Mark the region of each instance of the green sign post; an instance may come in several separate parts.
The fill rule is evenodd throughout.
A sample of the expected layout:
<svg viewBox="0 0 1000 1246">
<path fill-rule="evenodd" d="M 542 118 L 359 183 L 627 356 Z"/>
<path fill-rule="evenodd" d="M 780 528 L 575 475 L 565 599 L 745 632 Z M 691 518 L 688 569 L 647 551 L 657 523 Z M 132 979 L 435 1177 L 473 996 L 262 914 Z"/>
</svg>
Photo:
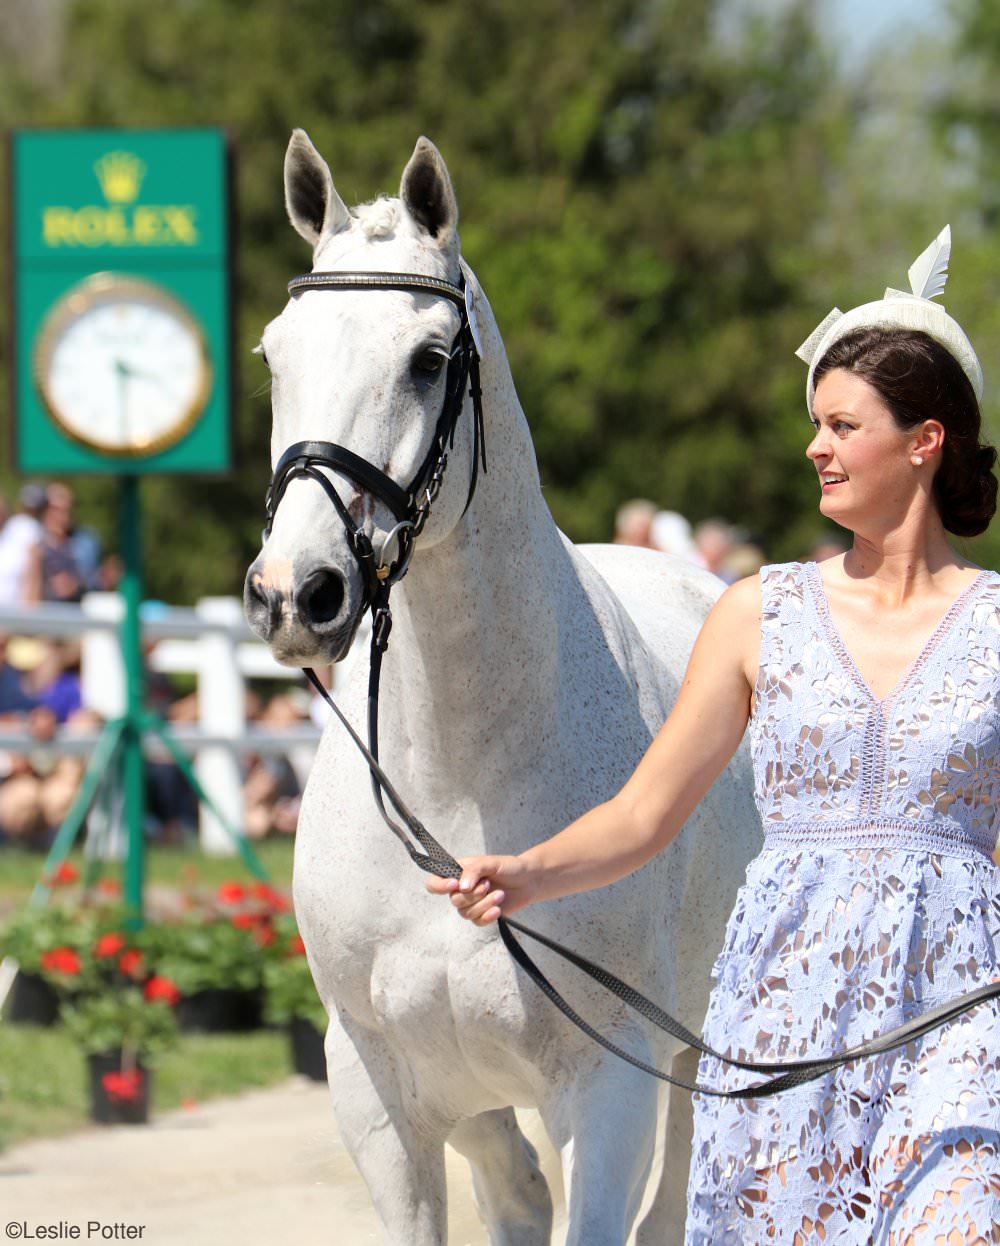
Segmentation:
<svg viewBox="0 0 1000 1246">
<path fill-rule="evenodd" d="M 218 129 L 21 131 L 10 136 L 11 227 L 13 300 L 12 399 L 13 465 L 26 474 L 112 474 L 120 477 L 120 545 L 124 564 L 122 650 L 128 678 L 125 715 L 107 726 L 69 816 L 57 836 L 46 871 L 70 849 L 106 767 L 112 767 L 122 791 L 129 846 L 125 875 L 127 900 L 134 922 L 141 923 L 145 805 L 142 736 L 149 729 L 160 735 L 193 783 L 191 768 L 161 724 L 145 713 L 138 611 L 142 595 L 139 477 L 152 473 L 222 473 L 231 467 L 230 404 L 231 375 L 229 154 L 224 134 Z"/>
</svg>

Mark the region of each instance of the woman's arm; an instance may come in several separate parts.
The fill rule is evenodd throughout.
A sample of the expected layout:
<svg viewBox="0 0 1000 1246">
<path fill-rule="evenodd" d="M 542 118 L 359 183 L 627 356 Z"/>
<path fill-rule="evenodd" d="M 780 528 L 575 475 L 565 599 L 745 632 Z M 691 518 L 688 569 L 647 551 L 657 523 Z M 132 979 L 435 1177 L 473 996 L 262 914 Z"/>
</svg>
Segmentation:
<svg viewBox="0 0 1000 1246">
<path fill-rule="evenodd" d="M 517 856 L 482 856 L 462 858 L 462 880 L 431 878 L 426 887 L 435 894 L 448 894 L 463 916 L 483 926 L 528 904 L 606 885 L 636 870 L 670 842 L 736 751 L 748 721 L 759 656 L 760 614 L 760 581 L 756 575 L 726 590 L 701 627 L 675 707 L 625 786 L 610 800 L 594 808 L 554 836 Z"/>
</svg>

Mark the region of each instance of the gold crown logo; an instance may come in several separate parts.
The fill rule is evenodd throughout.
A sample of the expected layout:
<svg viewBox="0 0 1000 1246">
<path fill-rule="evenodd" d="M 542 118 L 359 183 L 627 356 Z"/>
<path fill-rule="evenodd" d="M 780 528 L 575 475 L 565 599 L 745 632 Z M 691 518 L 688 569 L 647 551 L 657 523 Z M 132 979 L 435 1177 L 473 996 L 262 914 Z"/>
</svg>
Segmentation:
<svg viewBox="0 0 1000 1246">
<path fill-rule="evenodd" d="M 96 162 L 93 167 L 105 197 L 109 203 L 130 203 L 137 198 L 146 169 L 144 162 L 134 155 L 126 151 L 119 150 L 109 152 Z"/>
</svg>

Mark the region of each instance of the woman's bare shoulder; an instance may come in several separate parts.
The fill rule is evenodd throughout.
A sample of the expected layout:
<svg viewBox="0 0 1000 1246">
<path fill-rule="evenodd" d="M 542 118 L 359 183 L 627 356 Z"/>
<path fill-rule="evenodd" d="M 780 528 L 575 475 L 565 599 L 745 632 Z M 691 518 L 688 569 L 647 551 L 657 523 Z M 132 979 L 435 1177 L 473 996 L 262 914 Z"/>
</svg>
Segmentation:
<svg viewBox="0 0 1000 1246">
<path fill-rule="evenodd" d="M 724 591 L 716 605 L 716 609 L 724 613 L 725 618 L 734 623 L 743 621 L 756 627 L 760 625 L 762 591 L 760 574 L 756 573 L 735 582 Z"/>
<path fill-rule="evenodd" d="M 736 582 L 726 589 L 716 603 L 706 621 L 702 636 L 702 652 L 713 662 L 739 670 L 749 685 L 753 684 L 759 659 L 761 618 L 761 578 L 758 573 Z"/>
</svg>

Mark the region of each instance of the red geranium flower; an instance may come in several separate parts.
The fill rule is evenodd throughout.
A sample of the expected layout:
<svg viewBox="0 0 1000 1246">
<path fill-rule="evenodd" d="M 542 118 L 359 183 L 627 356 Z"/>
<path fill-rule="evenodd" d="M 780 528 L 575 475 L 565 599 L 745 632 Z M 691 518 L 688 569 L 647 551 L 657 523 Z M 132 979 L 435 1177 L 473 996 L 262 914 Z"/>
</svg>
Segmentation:
<svg viewBox="0 0 1000 1246">
<path fill-rule="evenodd" d="M 123 1071 L 113 1071 L 102 1075 L 101 1082 L 110 1099 L 117 1102 L 128 1101 L 134 1101 L 139 1095 L 142 1086 L 143 1074 L 138 1067 Z"/>
<path fill-rule="evenodd" d="M 128 949 L 119 956 L 118 967 L 121 972 L 134 978 L 141 975 L 143 964 L 143 957 L 141 952 L 136 949 Z"/>
<path fill-rule="evenodd" d="M 241 884 L 234 882 L 226 882 L 221 884 L 217 891 L 217 897 L 220 903 L 227 905 L 240 904 L 246 897 L 245 889 Z"/>
<path fill-rule="evenodd" d="M 253 940 L 260 948 L 265 948 L 273 944 L 277 940 L 277 935 L 275 931 L 268 921 L 264 920 L 256 925 L 253 931 Z"/>
<path fill-rule="evenodd" d="M 54 872 L 50 874 L 46 880 L 49 886 L 67 885 L 76 881 L 78 877 L 78 871 L 69 861 L 63 861 Z"/>
<path fill-rule="evenodd" d="M 51 971 L 71 976 L 79 973 L 82 967 L 80 959 L 76 951 L 68 947 L 59 947 L 42 953 L 41 962 L 42 967 Z"/>
<path fill-rule="evenodd" d="M 152 1002 L 161 1000 L 172 1006 L 176 1005 L 181 997 L 181 993 L 175 984 L 167 977 L 153 975 L 146 984 L 144 990 L 145 999 Z"/>
<path fill-rule="evenodd" d="M 289 945 L 289 952 L 293 955 L 305 955 L 306 950 L 303 939 L 297 934 L 291 938 Z"/>
<path fill-rule="evenodd" d="M 261 881 L 253 884 L 249 892 L 254 898 L 267 904 L 274 912 L 285 912 L 289 910 L 290 906 L 289 902 L 281 892 L 266 882 Z"/>
<path fill-rule="evenodd" d="M 254 914 L 244 913 L 240 913 L 232 916 L 230 920 L 232 925 L 241 929 L 253 929 L 258 923 L 258 919 Z"/>
<path fill-rule="evenodd" d="M 126 944 L 123 934 L 111 932 L 100 936 L 94 946 L 94 956 L 104 958 L 114 956 L 123 950 Z"/>
<path fill-rule="evenodd" d="M 121 885 L 119 881 L 113 878 L 107 877 L 99 879 L 96 888 L 99 894 L 111 898 L 116 898 L 121 895 Z"/>
</svg>

